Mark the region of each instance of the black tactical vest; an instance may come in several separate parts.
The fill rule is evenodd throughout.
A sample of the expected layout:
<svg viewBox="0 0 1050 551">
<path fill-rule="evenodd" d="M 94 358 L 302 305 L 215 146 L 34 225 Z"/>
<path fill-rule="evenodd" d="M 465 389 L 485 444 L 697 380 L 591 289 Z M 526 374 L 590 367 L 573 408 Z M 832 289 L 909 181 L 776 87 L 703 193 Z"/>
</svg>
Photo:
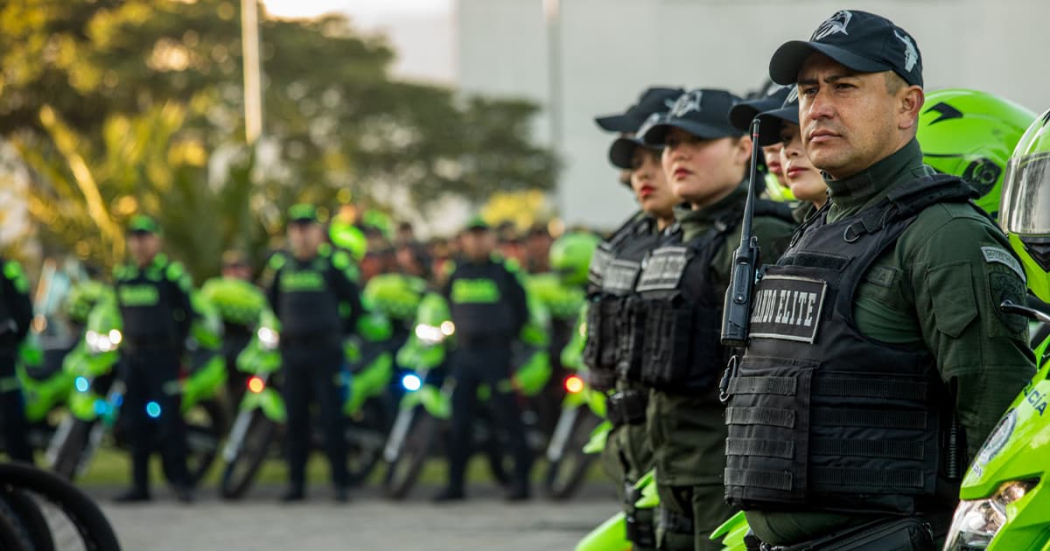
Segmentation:
<svg viewBox="0 0 1050 551">
<path fill-rule="evenodd" d="M 736 211 L 717 221 L 701 235 L 683 244 L 680 230 L 647 257 L 627 310 L 633 332 L 631 351 L 624 353 L 640 360 L 640 381 L 647 386 L 665 392 L 695 394 L 712 388 L 726 365 L 727 355 L 720 344 L 721 322 L 725 289 L 713 284 L 713 258 L 725 244 L 727 235 L 731 233 L 739 222 L 741 211 Z"/>
<path fill-rule="evenodd" d="M 123 323 L 123 334 L 129 346 L 174 347 L 178 345 L 179 330 L 175 317 L 175 297 L 173 293 L 179 292 L 176 283 L 168 279 L 167 273 L 170 263 L 165 257 L 160 255 L 146 267 L 123 266 L 118 271 L 115 283 L 115 291 L 118 305 Z M 188 311 L 181 315 L 191 315 Z"/>
<path fill-rule="evenodd" d="M 449 280 L 450 293 L 449 300 L 451 319 L 455 325 L 457 342 L 461 347 L 490 346 L 502 347 L 507 345 L 518 336 L 515 332 L 515 321 L 507 304 L 505 293 L 516 276 L 504 264 L 502 260 L 491 260 L 481 263 L 472 263 L 466 262 L 458 266 Z"/>
<path fill-rule="evenodd" d="M 293 345 L 298 341 L 308 341 L 338 343 L 343 330 L 342 321 L 339 311 L 339 301 L 328 278 L 335 277 L 330 256 L 325 254 L 318 254 L 313 260 L 303 262 L 293 258 L 288 258 L 281 268 L 278 277 L 278 308 L 282 331 L 282 342 Z"/>
<path fill-rule="evenodd" d="M 827 222 L 827 208 L 813 216 L 793 237 L 792 245 L 775 266 L 768 266 L 756 289 L 751 313 L 750 342 L 739 365 L 731 364 L 722 388 L 728 396 L 726 416 L 728 431 L 725 479 L 727 502 L 745 509 L 793 509 L 811 507 L 824 511 L 914 513 L 917 499 L 932 495 L 943 456 L 941 440 L 951 404 L 928 350 L 908 350 L 872 340 L 859 333 L 853 317 L 854 295 L 870 266 L 882 253 L 892 249 L 900 236 L 924 209 L 938 202 L 963 202 L 972 197 L 972 190 L 957 178 L 940 175 L 921 179 L 894 190 L 875 208 L 833 223 Z"/>
<path fill-rule="evenodd" d="M 588 382 L 597 390 L 608 390 L 614 387 L 617 375 L 624 376 L 629 372 L 633 375 L 637 372 L 637 365 L 632 358 L 622 357 L 621 352 L 626 348 L 623 341 L 628 325 L 627 304 L 628 296 L 632 293 L 641 270 L 641 263 L 648 252 L 658 245 L 663 238 L 660 233 L 651 230 L 652 220 L 641 220 L 624 232 L 620 232 L 592 258 L 587 317 L 587 338 L 584 351 L 583 360 L 590 370 Z"/>
</svg>

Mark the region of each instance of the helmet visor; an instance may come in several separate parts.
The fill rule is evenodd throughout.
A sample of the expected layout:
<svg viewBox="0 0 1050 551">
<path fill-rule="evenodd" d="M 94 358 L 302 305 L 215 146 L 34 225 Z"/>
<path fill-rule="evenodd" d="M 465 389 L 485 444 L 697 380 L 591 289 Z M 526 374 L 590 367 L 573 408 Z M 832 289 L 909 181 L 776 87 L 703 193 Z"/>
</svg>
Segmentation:
<svg viewBox="0 0 1050 551">
<path fill-rule="evenodd" d="M 1005 179 L 1004 194 L 1001 207 L 1000 220 L 1004 230 L 1011 234 L 1023 236 L 1040 235 L 1050 235 L 1050 151 L 1015 158 L 1010 161 Z"/>
</svg>

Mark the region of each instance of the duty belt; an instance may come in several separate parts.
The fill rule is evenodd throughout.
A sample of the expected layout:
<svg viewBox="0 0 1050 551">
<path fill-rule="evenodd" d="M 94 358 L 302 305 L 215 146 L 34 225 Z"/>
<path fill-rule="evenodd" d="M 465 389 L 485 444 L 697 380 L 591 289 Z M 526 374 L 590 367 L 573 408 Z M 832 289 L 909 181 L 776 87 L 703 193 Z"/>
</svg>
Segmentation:
<svg viewBox="0 0 1050 551">
<path fill-rule="evenodd" d="M 625 425 L 634 425 L 644 423 L 646 419 L 646 411 L 648 400 L 648 392 L 639 390 L 627 390 L 618 392 L 607 398 L 607 417 L 614 427 Z"/>
</svg>

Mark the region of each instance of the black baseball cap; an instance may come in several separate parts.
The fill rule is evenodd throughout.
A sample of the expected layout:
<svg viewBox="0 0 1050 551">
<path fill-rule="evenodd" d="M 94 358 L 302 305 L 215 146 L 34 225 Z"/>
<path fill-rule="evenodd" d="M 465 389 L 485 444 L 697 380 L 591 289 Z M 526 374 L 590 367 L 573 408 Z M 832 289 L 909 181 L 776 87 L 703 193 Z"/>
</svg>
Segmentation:
<svg viewBox="0 0 1050 551">
<path fill-rule="evenodd" d="M 605 131 L 624 133 L 633 133 L 641 126 L 652 113 L 668 111 L 676 99 L 684 93 L 683 88 L 657 87 L 651 87 L 644 91 L 635 104 L 629 106 L 625 112 L 620 114 L 595 117 L 595 122 Z"/>
<path fill-rule="evenodd" d="M 661 123 L 668 113 L 666 112 L 654 113 L 639 127 L 634 135 L 620 137 L 611 144 L 608 154 L 609 161 L 615 167 L 625 170 L 633 170 L 632 161 L 636 149 L 642 147 L 657 151 L 662 150 L 662 145 L 648 144 L 640 138 L 652 127 Z"/>
<path fill-rule="evenodd" d="M 639 130 L 638 134 L 648 146 L 662 146 L 671 128 L 679 128 L 697 137 L 705 139 L 717 139 L 727 137 L 739 137 L 745 134 L 730 123 L 729 113 L 733 106 L 739 102 L 740 98 L 725 90 L 717 89 L 695 89 L 680 96 L 666 116 L 643 132 Z"/>
<path fill-rule="evenodd" d="M 797 75 L 808 56 L 815 52 L 821 53 L 852 70 L 864 73 L 894 71 L 910 85 L 923 86 L 921 55 L 914 39 L 909 33 L 884 17 L 866 12 L 854 10 L 840 10 L 822 23 L 812 35 L 809 41 L 790 41 L 779 47 L 771 59 L 769 68 L 771 80 L 780 84 L 793 84 L 797 82 Z"/>
<path fill-rule="evenodd" d="M 764 96 L 756 99 L 743 101 L 733 106 L 729 113 L 729 119 L 732 125 L 742 132 L 749 133 L 751 121 L 760 113 L 781 108 L 793 87 L 773 83 L 767 90 Z"/>
<path fill-rule="evenodd" d="M 797 86 L 792 86 L 781 107 L 761 113 L 757 117 L 759 121 L 759 131 L 758 146 L 765 147 L 780 142 L 780 135 L 782 123 L 786 121 L 798 125 L 799 121 L 799 104 Z"/>
</svg>

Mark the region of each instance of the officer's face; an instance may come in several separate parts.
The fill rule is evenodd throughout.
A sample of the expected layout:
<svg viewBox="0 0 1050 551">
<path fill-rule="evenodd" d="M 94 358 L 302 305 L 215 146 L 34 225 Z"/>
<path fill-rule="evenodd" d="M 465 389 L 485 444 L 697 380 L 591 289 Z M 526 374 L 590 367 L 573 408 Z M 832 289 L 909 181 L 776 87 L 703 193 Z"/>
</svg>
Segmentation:
<svg viewBox="0 0 1050 551">
<path fill-rule="evenodd" d="M 495 247 L 495 236 L 492 231 L 484 230 L 473 230 L 464 232 L 461 236 L 461 241 L 463 253 L 469 260 L 480 261 L 490 256 Z"/>
<path fill-rule="evenodd" d="M 826 200 L 826 194 L 827 188 L 823 177 L 810 161 L 807 156 L 801 138 L 801 131 L 799 126 L 786 121 L 782 123 L 780 136 L 782 140 L 782 148 L 780 154 L 780 161 L 784 169 L 785 177 L 793 195 L 799 200 L 811 202 L 820 207 Z"/>
<path fill-rule="evenodd" d="M 742 180 L 750 155 L 751 138 L 722 138 L 711 140 L 696 137 L 678 128 L 672 128 L 668 135 L 662 158 L 663 169 L 675 195 L 699 208 L 709 206 L 730 193 Z"/>
<path fill-rule="evenodd" d="M 658 219 L 670 219 L 673 215 L 673 206 L 679 201 L 672 191 L 662 167 L 659 152 L 643 147 L 636 147 L 631 160 L 633 169 L 630 174 L 630 183 L 639 204 L 645 213 Z"/>
<path fill-rule="evenodd" d="M 770 173 L 776 177 L 779 183 L 783 186 L 787 186 L 783 168 L 780 158 L 781 144 L 774 144 L 774 145 L 762 147 L 763 155 Z"/>
<path fill-rule="evenodd" d="M 857 73 L 821 54 L 814 53 L 808 58 L 799 73 L 800 123 L 806 151 L 813 164 L 838 180 L 861 172 L 899 149 L 914 136 L 917 113 L 921 107 L 923 98 L 921 88 L 917 86 L 904 86 L 894 92 L 888 86 L 887 73 Z"/>
<path fill-rule="evenodd" d="M 160 240 L 158 236 L 152 233 L 140 232 L 133 232 L 128 237 L 128 250 L 138 266 L 144 266 L 150 263 L 159 252 L 160 246 Z"/>
<path fill-rule="evenodd" d="M 299 257 L 309 257 L 315 255 L 319 247 L 323 240 L 323 232 L 319 224 L 310 222 L 293 222 L 288 225 L 287 235 L 290 247 L 294 256 Z"/>
</svg>

